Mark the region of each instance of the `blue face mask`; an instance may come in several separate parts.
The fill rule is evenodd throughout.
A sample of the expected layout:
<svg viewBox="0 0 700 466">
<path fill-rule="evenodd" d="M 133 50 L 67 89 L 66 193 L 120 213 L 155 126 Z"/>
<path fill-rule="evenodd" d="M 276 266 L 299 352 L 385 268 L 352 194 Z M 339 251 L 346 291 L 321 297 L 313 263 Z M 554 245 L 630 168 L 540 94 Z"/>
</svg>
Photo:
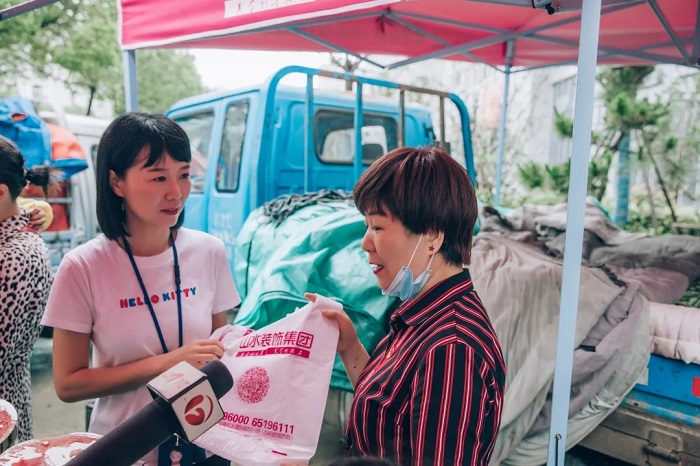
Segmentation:
<svg viewBox="0 0 700 466">
<path fill-rule="evenodd" d="M 418 293 L 425 285 L 431 274 L 430 266 L 434 257 L 434 253 L 431 257 L 430 261 L 425 271 L 414 280 L 412 271 L 410 268 L 411 263 L 416 253 L 422 239 L 423 235 L 421 235 L 407 266 L 403 266 L 387 289 L 383 291 L 383 295 L 397 297 L 403 301 L 415 297 Z"/>
</svg>

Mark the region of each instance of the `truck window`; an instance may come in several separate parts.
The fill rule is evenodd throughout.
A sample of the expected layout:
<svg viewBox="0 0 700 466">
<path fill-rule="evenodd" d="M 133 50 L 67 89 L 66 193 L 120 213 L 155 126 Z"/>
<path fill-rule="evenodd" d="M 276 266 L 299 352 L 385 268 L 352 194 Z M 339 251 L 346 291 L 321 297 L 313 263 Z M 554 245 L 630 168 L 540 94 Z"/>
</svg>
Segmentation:
<svg viewBox="0 0 700 466">
<path fill-rule="evenodd" d="M 332 110 L 319 110 L 314 117 L 317 155 L 322 162 L 332 164 L 352 164 L 355 152 L 354 145 L 354 116 L 352 111 Z M 397 122 L 392 117 L 365 113 L 362 131 L 363 159 L 363 165 L 369 165 L 384 154 L 397 147 Z"/>
<path fill-rule="evenodd" d="M 226 191 L 230 192 L 237 191 L 239 183 L 239 176 L 242 150 L 246 127 L 248 108 L 248 102 L 237 102 L 228 107 L 225 120 L 220 152 L 217 164 L 217 169 L 216 186 L 218 191 Z"/>
<path fill-rule="evenodd" d="M 190 174 L 192 182 L 191 193 L 203 193 L 205 186 L 206 174 L 209 146 L 211 138 L 214 116 L 213 111 L 207 111 L 184 117 L 176 118 L 175 121 L 182 127 L 189 137 L 192 155 Z"/>
</svg>

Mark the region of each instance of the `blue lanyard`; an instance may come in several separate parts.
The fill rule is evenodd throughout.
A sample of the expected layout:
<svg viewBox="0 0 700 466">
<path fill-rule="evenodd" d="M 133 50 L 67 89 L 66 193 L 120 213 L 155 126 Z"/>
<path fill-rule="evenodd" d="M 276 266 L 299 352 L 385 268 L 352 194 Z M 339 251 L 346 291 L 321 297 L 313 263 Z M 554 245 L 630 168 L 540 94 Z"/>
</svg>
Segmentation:
<svg viewBox="0 0 700 466">
<path fill-rule="evenodd" d="M 164 353 L 167 353 L 168 351 L 159 323 L 148 293 L 136 263 L 127 239 L 123 235 L 122 239 L 125 250 L 131 262 L 133 269 L 138 280 L 144 296 L 144 301 L 148 307 L 156 329 Z M 177 251 L 173 235 L 171 230 L 170 235 L 170 241 L 173 252 L 174 262 L 174 276 L 176 287 L 176 295 L 178 312 L 179 334 L 179 347 L 183 346 L 183 327 L 181 297 L 181 287 L 180 272 Z"/>
</svg>

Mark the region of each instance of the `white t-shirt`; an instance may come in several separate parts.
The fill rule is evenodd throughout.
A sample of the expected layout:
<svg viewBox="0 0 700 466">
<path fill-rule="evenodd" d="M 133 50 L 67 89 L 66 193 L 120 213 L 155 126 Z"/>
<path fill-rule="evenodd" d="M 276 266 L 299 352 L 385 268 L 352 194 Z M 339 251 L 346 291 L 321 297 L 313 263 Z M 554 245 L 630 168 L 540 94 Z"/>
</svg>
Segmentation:
<svg viewBox="0 0 700 466">
<path fill-rule="evenodd" d="M 143 301 L 143 294 L 128 256 L 116 243 L 101 235 L 69 252 L 62 260 L 52 287 L 42 324 L 81 333 L 90 333 L 93 346 L 92 367 L 113 367 L 164 353 L 148 307 Z M 224 246 L 221 240 L 202 232 L 180 227 L 175 241 L 180 265 L 183 327 L 183 344 L 199 339 L 206 339 L 211 335 L 212 315 L 235 307 L 240 301 L 225 254 Z M 172 351 L 178 348 L 178 317 L 173 266 L 173 249 L 169 248 L 161 254 L 149 257 L 135 257 L 136 263 L 152 302 L 167 348 Z M 130 392 L 98 398 L 92 413 L 90 432 L 105 434 L 132 416 L 152 400 L 149 390 L 144 386 Z"/>
</svg>

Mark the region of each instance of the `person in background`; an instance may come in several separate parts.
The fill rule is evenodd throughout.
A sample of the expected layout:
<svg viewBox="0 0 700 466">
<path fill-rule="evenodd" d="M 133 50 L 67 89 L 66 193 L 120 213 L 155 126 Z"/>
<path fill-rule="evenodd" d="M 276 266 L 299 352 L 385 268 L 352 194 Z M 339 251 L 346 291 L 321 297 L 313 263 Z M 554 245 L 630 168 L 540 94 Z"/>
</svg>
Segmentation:
<svg viewBox="0 0 700 466">
<path fill-rule="evenodd" d="M 33 346 L 41 331 L 40 322 L 49 292 L 51 269 L 48 249 L 31 222 L 29 214 L 21 209 L 17 201 L 19 194 L 28 182 L 46 190 L 50 179 L 48 169 L 44 167 L 26 170 L 23 156 L 12 142 L 0 136 L 0 397 L 11 403 L 18 412 L 18 442 L 33 438 L 30 359 Z"/>
<path fill-rule="evenodd" d="M 345 312 L 328 310 L 323 314 L 339 323 L 340 334 L 337 349 L 356 393 L 348 417 L 345 446 L 353 456 L 373 456 L 390 459 L 400 465 L 472 465 L 487 466 L 493 452 L 500 423 L 506 374 L 501 348 L 487 313 L 473 285 L 469 270 L 473 230 L 477 217 L 476 194 L 466 170 L 438 146 L 421 148 L 403 147 L 390 152 L 376 161 L 363 174 L 354 187 L 354 200 L 368 227 L 362 245 L 384 294 L 399 298 L 402 304 L 390 315 L 390 331 L 370 356 L 358 338 L 354 325 Z"/>
<path fill-rule="evenodd" d="M 53 123 L 47 122 L 51 137 L 51 160 L 72 159 L 86 159 L 86 155 L 75 135 L 69 131 Z M 52 220 L 46 231 L 65 231 L 71 228 L 70 212 L 66 203 L 51 203 L 50 205 L 52 212 Z M 69 197 L 69 180 L 63 180 L 52 184 L 50 192 L 48 193 L 49 197 L 61 199 Z M 40 197 L 42 193 L 32 186 L 28 186 L 23 192 L 23 196 L 32 197 Z"/>
<path fill-rule="evenodd" d="M 47 202 L 35 199 L 18 196 L 17 203 L 20 209 L 28 213 L 29 217 L 30 225 L 39 232 L 46 231 L 52 223 L 53 219 L 53 211 L 51 205 Z"/>
<path fill-rule="evenodd" d="M 152 401 L 146 383 L 183 360 L 199 368 L 223 355 L 222 343 L 208 338 L 213 331 L 227 323 L 227 312 L 240 302 L 221 240 L 205 233 L 180 227 L 184 220 L 184 206 L 190 191 L 190 143 L 184 130 L 173 121 L 161 115 L 142 113 L 129 113 L 116 118 L 106 130 L 98 146 L 96 165 L 97 215 L 102 235 L 72 250 L 62 259 L 52 289 L 43 323 L 54 327 L 53 372 L 56 391 L 61 401 L 72 402 L 97 398 L 92 414 L 89 431 L 104 435 Z M 147 465 L 169 464 L 179 456 L 183 466 L 204 458 L 204 452 L 193 445 L 172 440 L 142 458 Z M 90 345 L 94 359 L 89 363 Z"/>
</svg>

